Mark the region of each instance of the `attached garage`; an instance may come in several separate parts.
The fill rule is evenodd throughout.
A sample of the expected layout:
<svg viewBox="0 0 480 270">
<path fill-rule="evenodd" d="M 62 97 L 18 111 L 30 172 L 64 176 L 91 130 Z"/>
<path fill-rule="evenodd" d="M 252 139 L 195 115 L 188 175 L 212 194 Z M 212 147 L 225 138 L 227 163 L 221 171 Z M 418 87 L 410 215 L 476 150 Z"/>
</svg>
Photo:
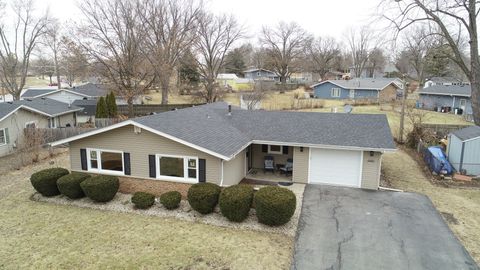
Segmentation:
<svg viewBox="0 0 480 270">
<path fill-rule="evenodd" d="M 337 185 L 340 186 L 361 187 L 362 164 L 363 158 L 362 151 L 342 150 L 312 148 L 310 148 L 311 154 L 309 168 L 309 183 Z"/>
</svg>

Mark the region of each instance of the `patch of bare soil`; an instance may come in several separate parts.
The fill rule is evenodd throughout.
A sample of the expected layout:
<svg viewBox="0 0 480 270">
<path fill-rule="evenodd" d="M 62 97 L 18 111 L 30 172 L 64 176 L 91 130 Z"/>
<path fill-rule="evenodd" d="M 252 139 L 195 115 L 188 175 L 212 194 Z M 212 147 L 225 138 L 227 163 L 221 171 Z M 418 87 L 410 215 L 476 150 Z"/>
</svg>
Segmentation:
<svg viewBox="0 0 480 270">
<path fill-rule="evenodd" d="M 434 183 L 425 171 L 422 165 L 408 153 L 404 149 L 400 148 L 397 152 L 383 155 L 383 172 L 391 187 L 404 190 L 404 191 L 421 193 L 427 195 L 440 212 L 449 213 L 443 215 L 449 226 L 476 261 L 480 263 L 480 231 L 480 190 L 469 188 L 451 188 Z"/>
</svg>

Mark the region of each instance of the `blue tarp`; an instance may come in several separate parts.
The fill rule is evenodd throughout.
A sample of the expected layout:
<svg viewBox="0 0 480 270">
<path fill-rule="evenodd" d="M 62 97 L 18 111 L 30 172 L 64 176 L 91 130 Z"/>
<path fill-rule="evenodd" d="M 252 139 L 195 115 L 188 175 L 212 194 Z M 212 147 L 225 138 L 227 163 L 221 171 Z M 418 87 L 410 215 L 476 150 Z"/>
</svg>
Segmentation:
<svg viewBox="0 0 480 270">
<path fill-rule="evenodd" d="M 447 159 L 447 158 L 441 147 L 437 146 L 432 146 L 427 148 L 424 154 L 424 159 L 425 161 L 428 165 L 431 171 L 436 173 L 439 174 L 451 175 L 453 172 L 453 168 L 452 166 Z"/>
</svg>

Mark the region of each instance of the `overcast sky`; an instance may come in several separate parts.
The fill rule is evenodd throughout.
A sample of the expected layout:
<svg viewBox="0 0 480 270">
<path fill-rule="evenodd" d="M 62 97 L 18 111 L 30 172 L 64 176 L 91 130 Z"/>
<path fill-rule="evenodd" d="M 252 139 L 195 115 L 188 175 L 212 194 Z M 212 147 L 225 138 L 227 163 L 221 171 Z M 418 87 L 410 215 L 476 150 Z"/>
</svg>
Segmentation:
<svg viewBox="0 0 480 270">
<path fill-rule="evenodd" d="M 216 13 L 221 13 L 234 14 L 240 22 L 246 25 L 249 35 L 257 35 L 262 25 L 272 25 L 282 20 L 288 22 L 295 21 L 308 31 L 318 36 L 332 36 L 338 38 L 342 38 L 344 32 L 349 28 L 356 25 L 361 25 L 369 23 L 380 0 L 291 0 L 287 1 L 271 0 L 206 0 L 207 9 Z M 38 4 L 50 5 L 51 14 L 59 18 L 63 21 L 77 18 L 80 14 L 77 8 L 76 0 L 37 0 Z"/>
</svg>

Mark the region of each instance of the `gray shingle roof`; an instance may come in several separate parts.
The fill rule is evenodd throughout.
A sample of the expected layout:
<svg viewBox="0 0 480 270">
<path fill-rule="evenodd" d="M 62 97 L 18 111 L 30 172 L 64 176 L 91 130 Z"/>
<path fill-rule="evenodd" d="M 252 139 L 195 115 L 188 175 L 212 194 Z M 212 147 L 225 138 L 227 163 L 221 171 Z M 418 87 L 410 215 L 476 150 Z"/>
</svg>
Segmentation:
<svg viewBox="0 0 480 270">
<path fill-rule="evenodd" d="M 38 111 L 44 114 L 51 116 L 56 116 L 75 111 L 79 111 L 83 109 L 77 106 L 69 105 L 65 103 L 54 100 L 46 98 L 38 98 L 30 100 L 23 100 L 4 103 L 0 103 L 0 119 L 1 119 L 21 106 L 25 107 L 26 110 L 30 109 L 34 111 Z"/>
<path fill-rule="evenodd" d="M 96 110 L 97 100 L 75 100 L 72 104 L 72 105 L 83 108 L 82 112 L 80 114 L 82 115 L 93 116 L 96 114 Z"/>
<path fill-rule="evenodd" d="M 325 83 L 329 82 L 339 86 L 346 89 L 353 89 L 374 90 L 382 90 L 387 86 L 393 83 L 398 86 L 397 79 L 393 78 L 383 78 L 379 79 L 365 78 L 356 78 L 349 80 L 329 80 L 312 85 L 312 87 Z"/>
<path fill-rule="evenodd" d="M 418 94 L 437 95 L 449 95 L 461 96 L 470 97 L 471 95 L 471 86 L 469 85 L 433 85 L 428 87 L 421 89 L 423 90 L 418 91 Z"/>
<path fill-rule="evenodd" d="M 229 157 L 235 154 L 252 141 L 263 141 L 285 143 L 339 147 L 348 147 L 368 149 L 382 149 L 391 150 L 395 148 L 386 115 L 326 113 L 292 112 L 260 111 L 251 111 L 234 109 L 232 115 L 228 115 L 226 103 L 220 102 L 201 106 L 174 111 L 133 119 L 133 121 L 159 131 L 225 156 Z"/>
<path fill-rule="evenodd" d="M 453 134 L 463 141 L 478 137 L 480 137 L 480 127 L 478 126 L 473 126 L 465 128 L 464 128 L 451 133 Z"/>
<path fill-rule="evenodd" d="M 98 84 L 88 83 L 86 84 L 73 87 L 68 90 L 90 97 L 97 97 L 106 96 L 109 92 L 105 86 Z"/>
<path fill-rule="evenodd" d="M 28 89 L 20 96 L 23 98 L 34 98 L 39 96 L 57 91 L 59 89 Z"/>
</svg>

